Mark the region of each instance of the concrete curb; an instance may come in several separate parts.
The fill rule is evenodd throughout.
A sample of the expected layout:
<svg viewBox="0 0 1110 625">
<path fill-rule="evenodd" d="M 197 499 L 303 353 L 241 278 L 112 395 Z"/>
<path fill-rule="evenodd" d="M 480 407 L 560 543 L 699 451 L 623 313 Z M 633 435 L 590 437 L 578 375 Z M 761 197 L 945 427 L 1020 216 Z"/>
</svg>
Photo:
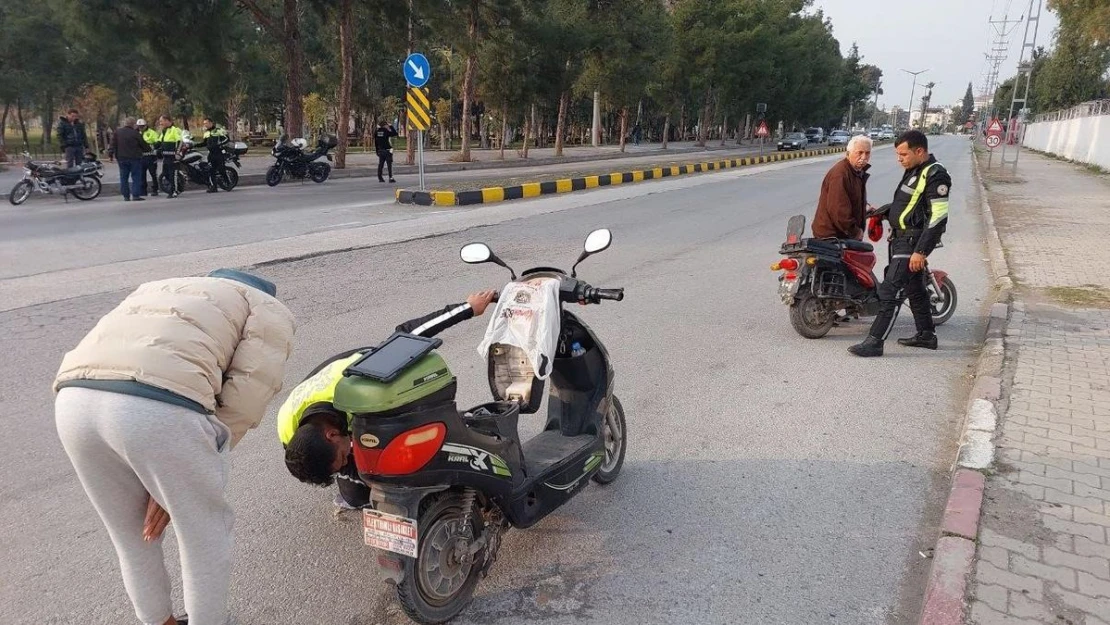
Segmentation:
<svg viewBox="0 0 1110 625">
<path fill-rule="evenodd" d="M 820 149 L 732 159 L 655 168 L 523 184 L 507 187 L 491 187 L 469 191 L 440 190 L 422 191 L 399 189 L 396 193 L 398 203 L 426 206 L 461 206 L 483 204 L 591 189 L 698 173 L 715 171 L 839 153 L 843 152 L 843 147 L 829 147 Z"/>
<path fill-rule="evenodd" d="M 920 620 L 920 625 L 963 625 L 965 619 L 967 586 L 973 570 L 986 476 L 994 461 L 994 436 L 999 421 L 1005 351 L 1004 337 L 1009 315 L 1013 283 L 987 198 L 977 160 L 973 154 L 973 169 L 980 197 L 982 223 L 986 233 L 992 272 L 998 292 L 991 309 L 984 344 L 977 365 L 976 380 L 968 401 L 952 483 L 941 524 Z"/>
</svg>

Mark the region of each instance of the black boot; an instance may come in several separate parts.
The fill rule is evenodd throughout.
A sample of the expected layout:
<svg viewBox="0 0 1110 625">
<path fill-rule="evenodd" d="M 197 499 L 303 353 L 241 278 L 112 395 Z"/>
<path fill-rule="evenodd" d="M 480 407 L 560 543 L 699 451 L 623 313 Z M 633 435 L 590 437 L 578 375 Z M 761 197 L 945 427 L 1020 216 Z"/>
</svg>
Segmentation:
<svg viewBox="0 0 1110 625">
<path fill-rule="evenodd" d="M 848 351 L 854 355 L 861 357 L 878 357 L 883 355 L 883 351 L 884 341 L 869 335 L 862 343 L 849 347 Z"/>
<path fill-rule="evenodd" d="M 934 350 L 938 350 L 938 339 L 934 332 L 919 332 L 912 337 L 906 338 L 900 338 L 897 340 L 898 344 L 909 347 L 919 347 Z"/>
</svg>

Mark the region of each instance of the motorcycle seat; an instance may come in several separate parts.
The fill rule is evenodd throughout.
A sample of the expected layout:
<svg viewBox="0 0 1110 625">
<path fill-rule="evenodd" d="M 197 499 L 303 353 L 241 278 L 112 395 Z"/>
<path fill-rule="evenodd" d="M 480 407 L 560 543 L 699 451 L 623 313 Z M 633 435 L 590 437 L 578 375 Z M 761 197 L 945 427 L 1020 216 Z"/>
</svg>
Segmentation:
<svg viewBox="0 0 1110 625">
<path fill-rule="evenodd" d="M 848 239 L 841 239 L 840 242 L 845 249 L 864 252 L 874 252 L 874 247 L 869 243 L 861 241 Z"/>
</svg>

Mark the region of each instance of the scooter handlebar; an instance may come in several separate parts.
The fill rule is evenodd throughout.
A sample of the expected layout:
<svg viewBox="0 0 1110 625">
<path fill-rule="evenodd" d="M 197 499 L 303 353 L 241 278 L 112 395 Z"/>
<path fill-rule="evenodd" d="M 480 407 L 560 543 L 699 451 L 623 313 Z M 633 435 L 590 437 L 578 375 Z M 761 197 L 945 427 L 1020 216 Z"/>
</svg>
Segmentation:
<svg viewBox="0 0 1110 625">
<path fill-rule="evenodd" d="M 585 302 L 599 304 L 601 300 L 622 301 L 624 297 L 624 288 L 612 289 L 606 289 L 589 287 L 585 290 Z"/>
</svg>

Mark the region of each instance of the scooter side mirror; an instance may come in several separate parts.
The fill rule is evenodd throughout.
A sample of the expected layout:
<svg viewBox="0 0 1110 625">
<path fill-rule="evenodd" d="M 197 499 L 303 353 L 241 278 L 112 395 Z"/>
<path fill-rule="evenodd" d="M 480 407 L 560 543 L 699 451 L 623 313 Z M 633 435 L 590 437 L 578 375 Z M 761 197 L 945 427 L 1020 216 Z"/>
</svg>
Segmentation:
<svg viewBox="0 0 1110 625">
<path fill-rule="evenodd" d="M 494 263 L 509 270 L 513 280 L 517 279 L 515 271 L 495 254 L 492 251 L 485 243 L 471 243 L 462 247 L 460 251 L 460 256 L 463 261 L 468 264 L 473 264 Z"/>
<path fill-rule="evenodd" d="M 571 276 L 576 278 L 576 269 L 579 264 L 591 256 L 606 250 L 611 245 L 612 239 L 612 235 L 610 230 L 606 228 L 602 228 L 591 232 L 586 238 L 583 251 L 580 255 L 572 268 Z"/>
</svg>

